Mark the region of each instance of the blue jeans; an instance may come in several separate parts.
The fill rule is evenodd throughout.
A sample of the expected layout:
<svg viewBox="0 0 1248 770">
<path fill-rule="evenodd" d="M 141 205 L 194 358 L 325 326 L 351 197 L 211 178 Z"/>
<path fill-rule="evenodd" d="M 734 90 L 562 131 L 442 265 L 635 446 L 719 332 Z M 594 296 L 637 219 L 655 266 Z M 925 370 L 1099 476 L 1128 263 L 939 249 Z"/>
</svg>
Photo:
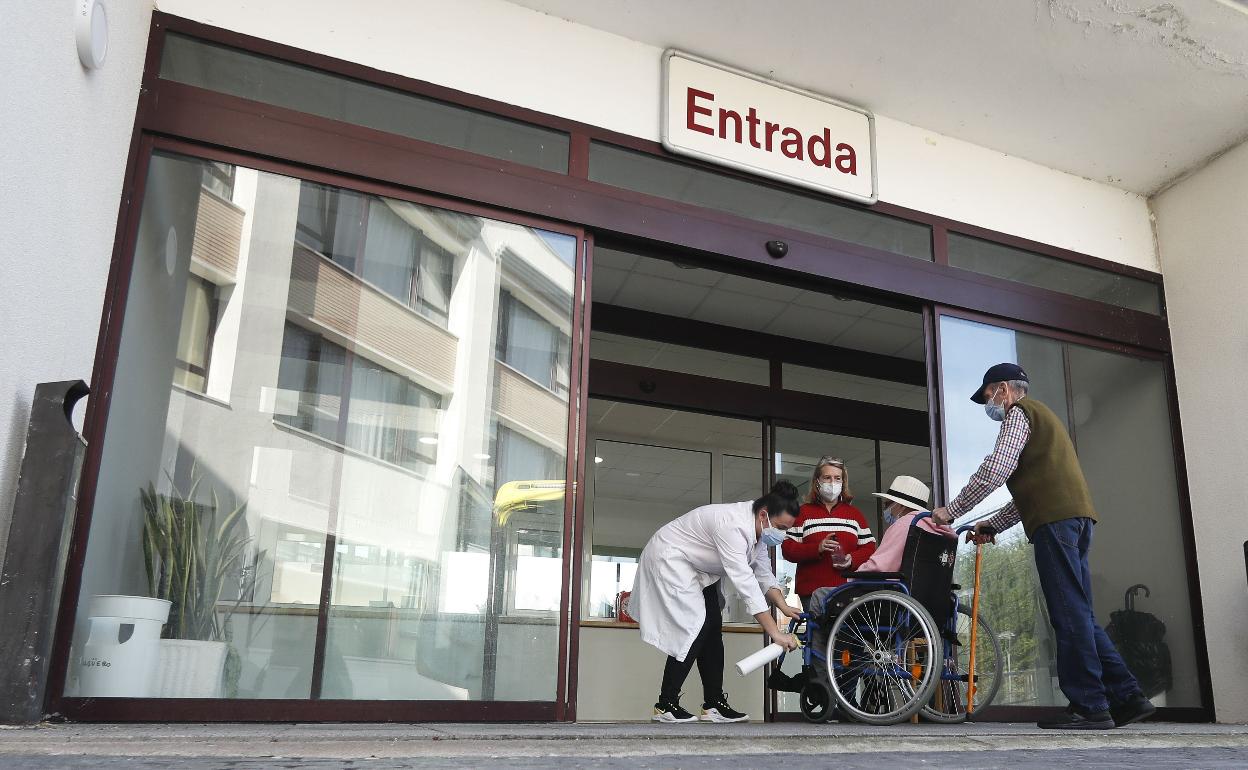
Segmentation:
<svg viewBox="0 0 1248 770">
<path fill-rule="evenodd" d="M 1094 523 L 1093 519 L 1082 517 L 1056 521 L 1038 528 L 1032 537 L 1040 585 L 1047 603 L 1050 620 L 1055 632 L 1057 673 L 1060 687 L 1074 708 L 1084 714 L 1107 710 L 1111 702 L 1120 703 L 1141 690 L 1137 681 L 1094 616 L 1088 554 L 1091 545 Z"/>
</svg>

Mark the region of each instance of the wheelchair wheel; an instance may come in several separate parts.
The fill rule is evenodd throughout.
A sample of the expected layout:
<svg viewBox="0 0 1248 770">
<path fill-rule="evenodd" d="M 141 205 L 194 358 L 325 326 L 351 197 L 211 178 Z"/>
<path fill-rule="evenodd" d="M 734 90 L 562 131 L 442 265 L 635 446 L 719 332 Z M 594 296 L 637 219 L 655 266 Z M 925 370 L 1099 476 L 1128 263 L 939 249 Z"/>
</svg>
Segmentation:
<svg viewBox="0 0 1248 770">
<path fill-rule="evenodd" d="M 818 724 L 828 721 L 833 714 L 832 697 L 828 690 L 823 684 L 816 682 L 809 682 L 802 687 L 799 697 L 799 708 L 804 718 L 809 722 Z"/>
<path fill-rule="evenodd" d="M 826 651 L 827 664 L 835 701 L 846 715 L 857 721 L 874 725 L 896 724 L 915 714 L 930 700 L 937 685 L 943 646 L 935 621 L 919 602 L 901 591 L 880 590 L 854 598 L 837 617 L 830 630 Z"/>
<path fill-rule="evenodd" d="M 957 638 L 960 644 L 944 657 L 940 680 L 934 694 L 921 711 L 922 717 L 930 721 L 942 723 L 958 723 L 967 720 L 966 708 L 967 704 L 971 614 L 968 608 L 960 606 L 955 617 Z M 977 619 L 976 646 L 976 676 L 975 711 L 989 706 L 998 693 L 1003 675 L 1003 665 L 999 639 L 982 613 Z"/>
</svg>

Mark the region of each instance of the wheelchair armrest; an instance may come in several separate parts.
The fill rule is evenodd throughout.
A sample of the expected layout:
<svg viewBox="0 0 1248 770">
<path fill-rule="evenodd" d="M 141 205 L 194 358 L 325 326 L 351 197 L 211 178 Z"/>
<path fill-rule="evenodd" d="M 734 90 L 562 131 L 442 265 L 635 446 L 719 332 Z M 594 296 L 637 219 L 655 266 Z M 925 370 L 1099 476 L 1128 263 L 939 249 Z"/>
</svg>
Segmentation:
<svg viewBox="0 0 1248 770">
<path fill-rule="evenodd" d="M 844 578 L 851 579 L 884 580 L 900 580 L 904 579 L 904 574 L 897 572 L 865 572 L 847 571 L 841 573 Z"/>
</svg>

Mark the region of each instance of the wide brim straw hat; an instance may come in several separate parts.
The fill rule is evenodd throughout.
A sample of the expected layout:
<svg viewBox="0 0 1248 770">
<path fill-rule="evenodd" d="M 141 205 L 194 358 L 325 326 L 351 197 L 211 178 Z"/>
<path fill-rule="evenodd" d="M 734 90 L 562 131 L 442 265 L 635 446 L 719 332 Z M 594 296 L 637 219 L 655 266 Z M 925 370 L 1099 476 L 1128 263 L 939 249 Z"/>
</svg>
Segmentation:
<svg viewBox="0 0 1248 770">
<path fill-rule="evenodd" d="M 920 511 L 929 510 L 930 492 L 928 486 L 916 478 L 909 476 L 899 476 L 894 479 L 888 491 L 871 493 L 875 496 L 901 504 L 913 510 Z"/>
</svg>

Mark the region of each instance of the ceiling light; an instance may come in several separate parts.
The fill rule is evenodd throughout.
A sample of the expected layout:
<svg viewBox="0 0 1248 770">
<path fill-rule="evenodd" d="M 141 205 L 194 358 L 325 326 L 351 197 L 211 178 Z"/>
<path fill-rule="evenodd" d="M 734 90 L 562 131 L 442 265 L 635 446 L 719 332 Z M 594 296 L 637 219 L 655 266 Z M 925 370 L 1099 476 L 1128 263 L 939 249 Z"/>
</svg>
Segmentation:
<svg viewBox="0 0 1248 770">
<path fill-rule="evenodd" d="M 420 443 L 428 445 L 434 445 L 438 443 L 438 438 L 434 436 L 423 436 L 418 439 Z"/>
<path fill-rule="evenodd" d="M 485 453 L 478 453 L 474 454 L 474 458 L 480 460 L 486 460 L 490 459 L 490 455 Z"/>
<path fill-rule="evenodd" d="M 594 461 L 596 464 L 600 464 L 604 461 L 602 457 L 595 456 Z"/>
<path fill-rule="evenodd" d="M 637 472 L 628 472 L 625 474 L 629 477 L 640 477 L 641 474 Z"/>
</svg>

